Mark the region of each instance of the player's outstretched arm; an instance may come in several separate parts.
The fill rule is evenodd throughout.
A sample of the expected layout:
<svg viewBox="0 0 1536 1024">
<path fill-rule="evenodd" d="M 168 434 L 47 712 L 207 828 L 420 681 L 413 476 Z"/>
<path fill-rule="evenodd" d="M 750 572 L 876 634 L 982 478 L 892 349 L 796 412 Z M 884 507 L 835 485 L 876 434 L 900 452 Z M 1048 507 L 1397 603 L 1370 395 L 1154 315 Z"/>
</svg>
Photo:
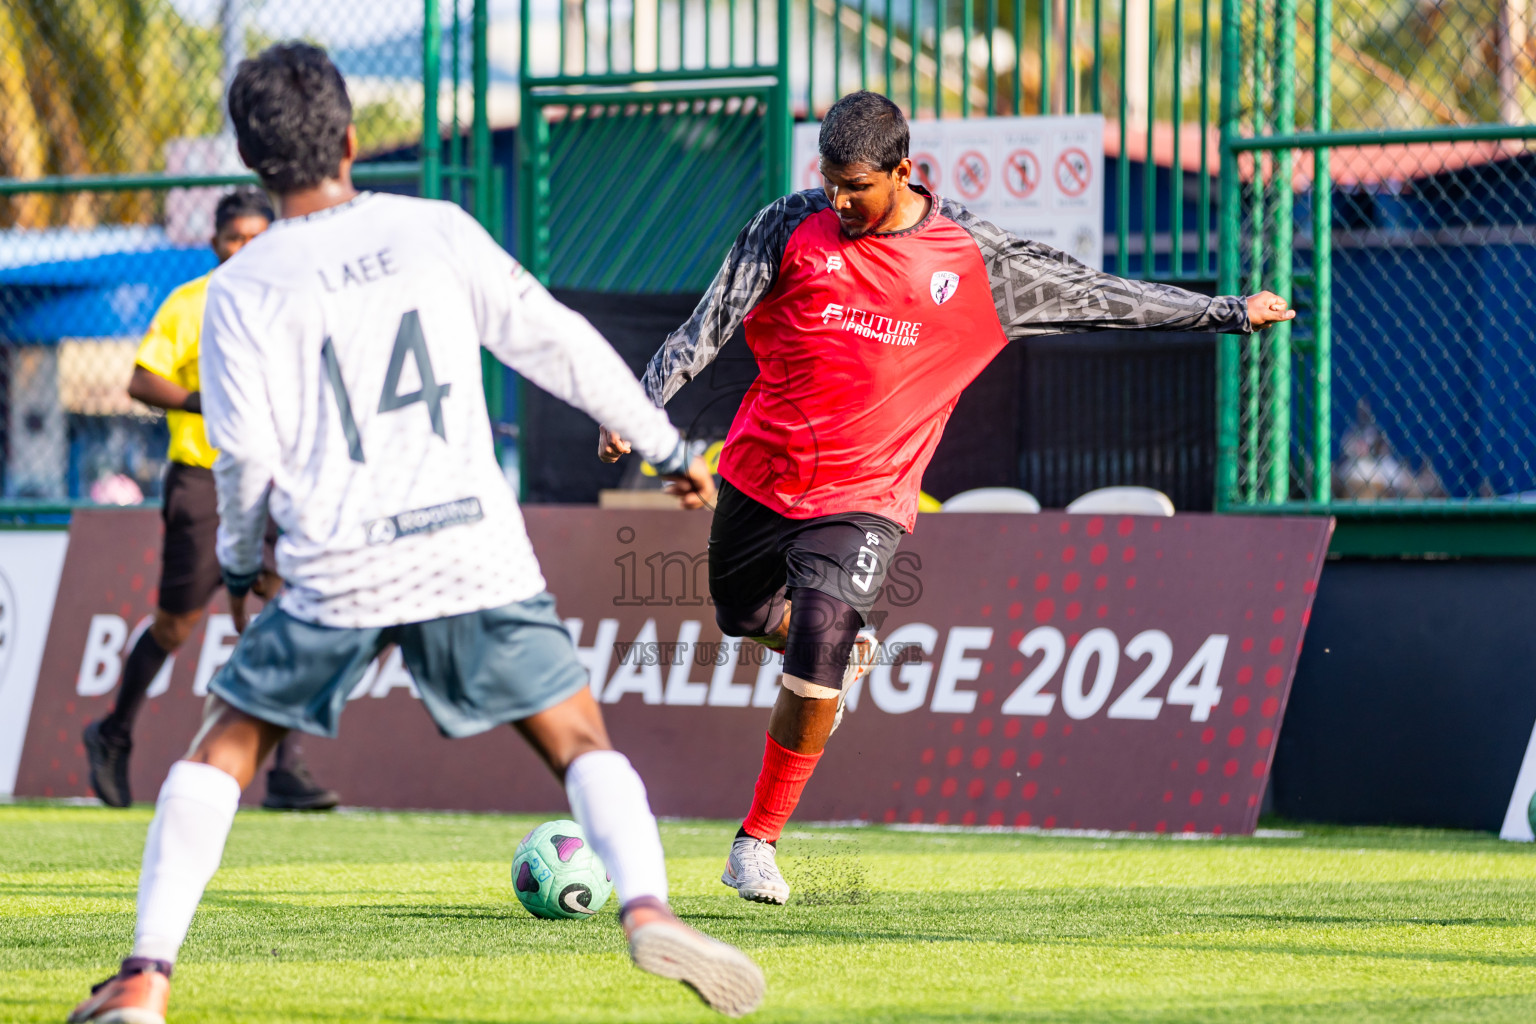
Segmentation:
<svg viewBox="0 0 1536 1024">
<path fill-rule="evenodd" d="M 659 470 L 668 465 L 672 473 L 682 472 L 687 462 L 679 435 L 663 411 L 650 403 L 630 368 L 584 317 L 555 300 L 533 277 L 517 267 L 516 277 L 508 282 L 511 294 L 503 320 L 483 337 L 484 343 L 497 357 L 533 383 L 599 421 L 612 424 Z"/>
<path fill-rule="evenodd" d="M 214 466 L 220 520 L 215 549 L 231 599 L 231 609 L 237 629 L 244 629 L 244 596 L 256 582 L 260 572 L 269 494 L 278 456 L 275 425 L 268 397 L 268 383 L 256 346 L 240 321 L 233 299 L 216 284 L 211 284 L 199 355 L 204 417 L 210 443 L 220 450 Z"/>
<path fill-rule="evenodd" d="M 1236 296 L 1209 297 L 1172 285 L 1129 279 L 1089 268 L 1069 255 L 1039 243 L 1016 240 L 999 262 L 1005 284 L 999 311 L 1010 337 L 1119 329 L 1229 333 L 1248 333 L 1253 330 L 1246 301 Z"/>
<path fill-rule="evenodd" d="M 681 472 L 687 465 L 686 449 L 664 412 L 649 402 L 631 370 L 586 319 L 555 300 L 539 282 L 497 245 L 487 232 L 460 208 L 441 204 L 442 228 L 460 262 L 481 344 L 505 364 L 536 385 L 601 422 L 611 422 L 633 440 L 636 448 L 657 466 L 669 465 L 673 472 Z"/>
<path fill-rule="evenodd" d="M 1236 296 L 1206 296 L 1171 285 L 1123 278 L 1090 268 L 1067 254 L 1044 244 L 1019 238 L 946 201 L 943 212 L 966 229 L 978 246 L 987 265 L 999 318 L 1009 338 L 1118 329 L 1223 333 L 1249 333 L 1294 315 L 1277 295 L 1266 293 L 1246 299 Z"/>
</svg>

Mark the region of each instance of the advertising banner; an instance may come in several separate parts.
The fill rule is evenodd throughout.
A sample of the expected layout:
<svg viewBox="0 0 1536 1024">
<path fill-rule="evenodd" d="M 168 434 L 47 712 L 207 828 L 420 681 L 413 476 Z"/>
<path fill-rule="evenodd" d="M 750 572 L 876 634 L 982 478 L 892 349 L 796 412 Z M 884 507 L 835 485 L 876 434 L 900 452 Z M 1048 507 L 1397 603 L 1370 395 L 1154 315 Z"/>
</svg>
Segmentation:
<svg viewBox="0 0 1536 1024">
<path fill-rule="evenodd" d="M 910 154 L 914 163 L 914 179 L 934 194 L 954 198 L 979 217 L 1015 234 L 1065 251 L 1092 267 L 1103 267 L 1104 120 L 1100 114 L 1067 116 L 999 117 L 910 122 Z M 820 123 L 801 123 L 794 126 L 793 164 L 796 189 L 821 187 L 817 140 Z"/>
<path fill-rule="evenodd" d="M 13 790 L 58 584 L 69 537 L 62 531 L 0 531 L 0 795 L 10 795 Z"/>
<path fill-rule="evenodd" d="M 1254 825 L 1330 531 L 1329 520 L 1183 515 L 1169 519 L 1100 516 L 925 514 L 898 551 L 872 618 L 883 645 L 881 661 L 848 699 L 849 710 L 801 804 L 800 819 L 1157 831 L 1246 832 Z M 734 818 L 746 813 L 780 672 L 777 657 L 719 633 L 705 582 L 709 514 L 537 507 L 524 510 L 547 579 L 604 709 L 612 738 L 644 775 L 658 814 Z M 85 795 L 80 729 L 106 710 L 129 641 L 152 607 L 160 523 L 153 512 L 84 512 L 77 515 L 17 785 L 18 795 Z M 563 792 L 509 728 L 455 743 L 438 738 L 395 651 L 357 684 L 338 739 L 305 741 L 316 775 L 353 805 L 553 812 L 564 808 Z M 149 799 L 195 732 L 208 679 L 228 655 L 234 632 L 220 604 L 156 684 L 136 737 L 132 780 L 136 799 Z"/>
</svg>

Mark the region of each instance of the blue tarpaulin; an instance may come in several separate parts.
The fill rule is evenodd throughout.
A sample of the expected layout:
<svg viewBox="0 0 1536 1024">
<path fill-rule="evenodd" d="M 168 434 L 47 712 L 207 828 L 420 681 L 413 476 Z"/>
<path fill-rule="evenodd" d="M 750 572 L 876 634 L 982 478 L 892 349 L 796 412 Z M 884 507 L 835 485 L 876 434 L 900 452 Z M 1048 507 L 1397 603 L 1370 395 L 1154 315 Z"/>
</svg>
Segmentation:
<svg viewBox="0 0 1536 1024">
<path fill-rule="evenodd" d="M 65 338 L 134 337 L 143 334 L 159 306 L 174 288 L 214 268 L 215 256 L 207 246 L 170 247 L 0 268 L 0 344 L 50 344 Z"/>
</svg>

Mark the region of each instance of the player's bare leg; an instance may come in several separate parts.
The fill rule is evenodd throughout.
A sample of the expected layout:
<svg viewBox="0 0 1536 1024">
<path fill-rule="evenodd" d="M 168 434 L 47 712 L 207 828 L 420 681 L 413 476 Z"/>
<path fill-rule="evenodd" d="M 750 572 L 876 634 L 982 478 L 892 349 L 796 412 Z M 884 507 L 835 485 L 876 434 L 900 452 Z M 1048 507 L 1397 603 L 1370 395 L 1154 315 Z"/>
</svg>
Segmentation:
<svg viewBox="0 0 1536 1024">
<path fill-rule="evenodd" d="M 736 948 L 703 935 L 677 919 L 667 903 L 668 887 L 660 838 L 641 779 L 624 756 L 611 748 L 599 707 L 586 687 L 559 704 L 515 725 L 565 785 L 574 816 L 611 875 L 620 900 L 620 914 L 633 961 L 644 971 L 689 985 L 711 1008 L 733 1017 L 749 1012 L 761 1002 L 766 984 L 761 971 L 753 961 Z"/>
<path fill-rule="evenodd" d="M 209 697 L 203 725 L 186 758 L 174 764 L 161 790 L 156 811 L 147 836 L 140 880 L 134 950 L 117 974 L 93 989 L 91 996 L 78 1005 L 67 1019 L 74 1024 L 163 1024 L 173 966 L 205 887 L 218 867 L 241 792 L 287 730 L 241 712 L 213 695 Z"/>
</svg>

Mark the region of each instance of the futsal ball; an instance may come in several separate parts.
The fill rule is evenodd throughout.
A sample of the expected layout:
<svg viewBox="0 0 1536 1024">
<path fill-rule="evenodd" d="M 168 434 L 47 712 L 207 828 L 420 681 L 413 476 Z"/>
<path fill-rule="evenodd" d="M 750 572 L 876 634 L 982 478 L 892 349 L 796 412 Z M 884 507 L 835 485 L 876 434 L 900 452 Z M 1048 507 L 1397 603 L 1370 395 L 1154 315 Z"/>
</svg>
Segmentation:
<svg viewBox="0 0 1536 1024">
<path fill-rule="evenodd" d="M 544 823 L 529 832 L 518 845 L 512 864 L 512 880 L 517 898 L 528 911 L 537 917 L 550 919 L 591 917 L 606 903 L 612 891 L 612 884 L 604 866 L 576 821 L 562 819 Z"/>
</svg>

